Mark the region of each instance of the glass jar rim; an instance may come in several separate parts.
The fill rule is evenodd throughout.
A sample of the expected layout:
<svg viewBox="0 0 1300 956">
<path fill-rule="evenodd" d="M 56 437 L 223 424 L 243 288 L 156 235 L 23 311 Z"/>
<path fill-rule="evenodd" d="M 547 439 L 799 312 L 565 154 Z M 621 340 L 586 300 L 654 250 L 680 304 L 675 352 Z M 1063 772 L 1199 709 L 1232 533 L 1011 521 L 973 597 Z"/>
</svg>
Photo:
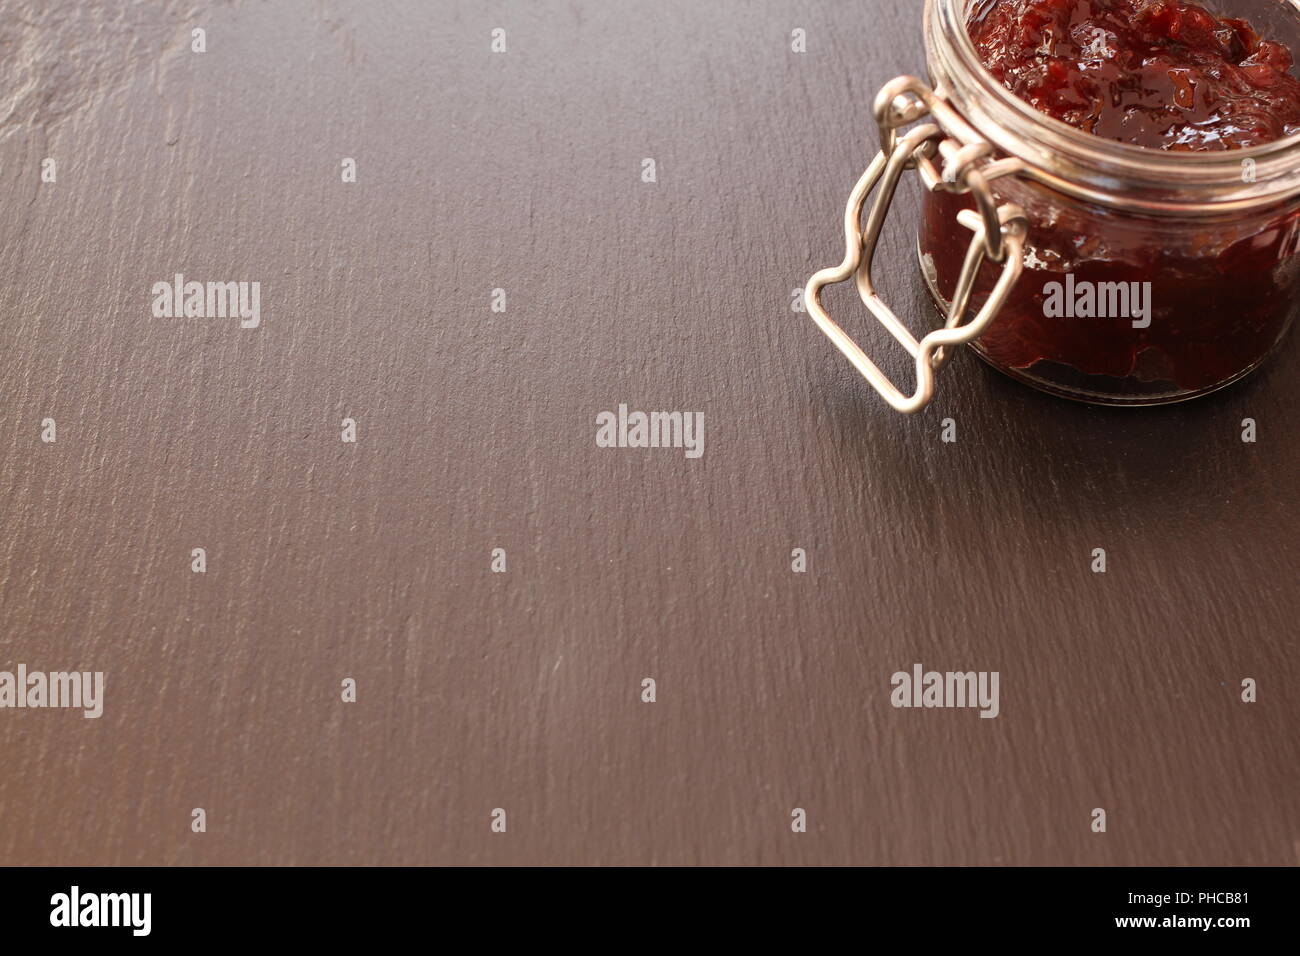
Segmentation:
<svg viewBox="0 0 1300 956">
<path fill-rule="evenodd" d="M 1106 205 L 1136 207 L 1152 212 L 1239 212 L 1275 203 L 1300 194 L 1300 133 L 1267 144 L 1235 150 L 1208 152 L 1162 151 L 1102 138 L 1071 126 L 1033 107 L 1002 85 L 984 65 L 966 26 L 966 13 L 977 0 L 926 0 L 925 19 L 926 45 L 932 84 L 982 136 L 1004 153 L 1026 163 L 1026 175 L 1062 192 Z M 1286 1 L 1300 13 L 1300 0 Z"/>
</svg>

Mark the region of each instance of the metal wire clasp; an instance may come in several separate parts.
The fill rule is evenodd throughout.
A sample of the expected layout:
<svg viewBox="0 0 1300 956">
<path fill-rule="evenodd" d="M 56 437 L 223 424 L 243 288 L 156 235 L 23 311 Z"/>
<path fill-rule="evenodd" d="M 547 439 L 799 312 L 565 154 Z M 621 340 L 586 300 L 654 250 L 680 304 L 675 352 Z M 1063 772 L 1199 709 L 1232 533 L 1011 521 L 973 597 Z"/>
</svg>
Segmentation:
<svg viewBox="0 0 1300 956">
<path fill-rule="evenodd" d="M 846 207 L 844 225 L 846 252 L 841 265 L 814 273 L 805 287 L 805 305 L 819 327 L 894 409 L 911 414 L 926 406 L 934 394 L 934 374 L 950 359 L 953 347 L 973 341 L 991 324 L 1021 273 L 1028 222 L 1023 210 L 1015 204 L 997 205 L 988 184 L 997 177 L 1021 171 L 1018 159 L 992 160 L 993 148 L 940 96 L 921 80 L 904 76 L 885 84 L 876 98 L 875 111 L 882 148 L 853 189 Z M 927 333 L 919 342 L 875 291 L 871 271 L 882 228 L 904 169 L 916 168 L 927 190 L 972 195 L 976 209 L 959 212 L 956 220 L 973 233 L 944 327 Z M 911 396 L 903 394 L 826 312 L 819 299 L 823 288 L 855 276 L 860 298 L 873 315 L 916 360 L 916 389 Z M 985 258 L 1004 265 L 999 280 L 976 316 L 962 325 L 975 280 Z M 863 228 L 861 217 L 866 198 L 879 185 L 879 190 Z M 930 114 L 938 122 L 919 126 L 900 136 L 899 130 Z M 936 164 L 936 156 L 943 161 L 942 172 Z"/>
</svg>

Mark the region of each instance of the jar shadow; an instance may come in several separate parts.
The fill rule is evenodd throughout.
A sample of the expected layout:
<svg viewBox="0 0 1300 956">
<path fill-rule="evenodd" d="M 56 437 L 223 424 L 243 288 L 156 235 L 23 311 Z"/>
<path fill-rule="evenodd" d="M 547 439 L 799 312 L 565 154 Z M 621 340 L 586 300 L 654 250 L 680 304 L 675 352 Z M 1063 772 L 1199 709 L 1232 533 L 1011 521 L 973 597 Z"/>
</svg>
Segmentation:
<svg viewBox="0 0 1300 956">
<path fill-rule="evenodd" d="M 880 503 L 892 513 L 932 522 L 937 495 L 968 509 L 961 522 L 1001 523 L 1012 506 L 1031 509 L 1042 534 L 1059 522 L 1134 522 L 1134 526 L 1194 520 L 1215 522 L 1240 519 L 1244 496 L 1277 496 L 1257 442 L 1247 441 L 1249 420 L 1279 421 L 1281 396 L 1296 377 L 1296 362 L 1284 351 L 1253 374 L 1227 388 L 1189 401 L 1157 406 L 1119 407 L 1088 404 L 1043 393 L 988 366 L 967 349 L 942 372 L 933 404 L 913 417 L 896 416 L 867 389 L 867 396 L 831 391 L 832 415 L 844 423 L 843 438 L 863 468 L 861 479 L 887 499 Z M 895 416 L 893 427 L 861 423 L 864 410 L 868 416 Z"/>
</svg>

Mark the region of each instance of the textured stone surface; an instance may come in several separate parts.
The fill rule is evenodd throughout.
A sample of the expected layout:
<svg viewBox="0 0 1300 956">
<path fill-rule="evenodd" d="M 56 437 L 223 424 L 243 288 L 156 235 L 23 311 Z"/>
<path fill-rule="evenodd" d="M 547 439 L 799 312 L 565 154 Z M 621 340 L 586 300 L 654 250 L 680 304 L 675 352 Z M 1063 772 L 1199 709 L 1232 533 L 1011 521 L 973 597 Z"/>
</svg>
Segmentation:
<svg viewBox="0 0 1300 956">
<path fill-rule="evenodd" d="M 1294 342 L 1254 378 L 1217 396 L 1155 411 L 1093 409 L 1038 395 L 959 355 L 942 377 L 936 405 L 912 420 L 890 413 L 789 300 L 813 269 L 840 261 L 842 202 L 873 148 L 869 101 L 885 79 L 924 69 L 916 0 L 845 3 L 42 3 L 0 1 L 0 181 L 5 239 L 0 257 L 0 667 L 104 670 L 108 700 L 99 721 L 64 711 L 0 711 L 0 861 L 7 863 L 771 863 L 1296 864 L 1298 852 L 1296 402 L 1300 361 Z M 891 709 L 889 676 L 913 665 L 1001 672 L 1001 716 Z M 706 455 L 595 448 L 594 415 L 619 405 L 705 412 Z M 262 282 L 262 323 L 152 318 L 150 286 L 174 275 Z M 881 257 L 895 301 L 930 323 L 911 249 L 916 202 L 902 196 Z M 858 318 L 845 324 L 883 349 L 885 337 Z M 1237 700 L 1243 676 L 1259 681 L 1259 703 Z M 491 548 L 508 550 L 508 574 L 489 573 Z M 808 810 L 809 833 L 790 833 L 791 808 Z M 358 680 L 358 703 L 339 703 L 342 677 Z M 790 573 L 793 547 L 808 549 L 809 573 Z M 359 443 L 339 442 L 342 418 L 358 420 Z M 508 809 L 508 833 L 488 832 L 494 807 Z M 340 182 L 340 159 L 357 158 L 358 183 Z M 208 833 L 190 833 L 191 808 L 207 809 Z M 1259 421 L 1258 444 L 1240 442 L 1242 418 Z M 1107 548 L 1109 573 L 1089 572 L 1094 547 Z M 206 28 L 208 53 L 189 52 L 193 26 Z M 808 30 L 808 53 L 790 53 L 792 28 Z M 45 156 L 58 160 L 57 184 L 38 181 Z M 658 680 L 658 702 L 639 702 L 642 678 Z M 959 442 L 938 441 L 943 418 L 956 418 Z M 1097 806 L 1109 809 L 1107 834 L 1088 830 Z M 507 28 L 508 54 L 488 50 L 496 26 Z M 191 548 L 207 549 L 207 573 L 190 572 Z M 508 290 L 508 312 L 488 310 L 494 287 Z M 642 158 L 657 160 L 658 183 L 640 182 Z M 57 443 L 40 442 L 44 417 L 58 420 Z"/>
</svg>

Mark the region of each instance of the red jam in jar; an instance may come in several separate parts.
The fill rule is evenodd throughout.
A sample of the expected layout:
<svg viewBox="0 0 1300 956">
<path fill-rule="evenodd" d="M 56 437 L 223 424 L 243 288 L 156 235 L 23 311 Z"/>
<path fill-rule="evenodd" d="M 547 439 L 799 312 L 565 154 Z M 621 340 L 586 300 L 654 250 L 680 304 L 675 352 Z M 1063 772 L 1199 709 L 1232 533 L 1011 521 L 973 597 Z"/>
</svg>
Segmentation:
<svg viewBox="0 0 1300 956">
<path fill-rule="evenodd" d="M 1293 75 L 1293 50 L 1247 18 L 1222 15 L 1183 0 L 930 0 L 931 4 L 960 5 L 969 38 L 988 77 L 1038 112 L 1090 135 L 1068 149 L 1092 151 L 1098 182 L 1107 183 L 1109 151 L 1117 156 L 1108 189 L 1126 202 L 1112 203 L 1101 187 L 1069 195 L 1046 180 L 1007 175 L 991 183 L 996 199 L 1023 206 L 1029 221 L 1023 273 L 994 322 L 973 345 L 985 359 L 1016 377 L 1061 395 L 1115 404 L 1146 404 L 1190 398 L 1225 385 L 1255 368 L 1283 338 L 1300 305 L 1300 201 L 1281 191 L 1247 203 L 1232 188 L 1249 191 L 1255 160 L 1241 162 L 1238 176 L 1232 151 L 1265 147 L 1300 133 L 1300 80 Z M 970 196 L 940 191 L 927 194 L 920 240 L 923 268 L 936 299 L 945 304 L 955 288 L 970 236 L 953 217 L 973 205 Z M 1165 178 L 1164 199 L 1186 175 L 1189 193 L 1205 187 L 1200 161 L 1185 154 L 1215 154 L 1232 165 L 1219 187 L 1232 202 L 1197 202 L 1190 213 L 1179 213 L 1177 195 L 1160 210 L 1142 203 L 1162 177 L 1151 173 L 1142 182 L 1124 182 L 1124 163 L 1180 163 Z M 1002 267 L 990 262 L 980 271 L 973 306 L 985 299 Z M 1253 0 L 1259 6 L 1282 7 L 1278 0 Z"/>
<path fill-rule="evenodd" d="M 972 12 L 968 26 L 983 64 L 1007 89 L 1046 114 L 1094 135 L 1147 148 L 1192 151 L 1233 149 L 1263 144 L 1300 132 L 1300 82 L 1290 72 L 1294 61 L 1290 49 L 1279 43 L 1262 39 L 1246 19 L 1217 17 L 1199 5 L 1178 0 L 997 0 Z"/>
</svg>

